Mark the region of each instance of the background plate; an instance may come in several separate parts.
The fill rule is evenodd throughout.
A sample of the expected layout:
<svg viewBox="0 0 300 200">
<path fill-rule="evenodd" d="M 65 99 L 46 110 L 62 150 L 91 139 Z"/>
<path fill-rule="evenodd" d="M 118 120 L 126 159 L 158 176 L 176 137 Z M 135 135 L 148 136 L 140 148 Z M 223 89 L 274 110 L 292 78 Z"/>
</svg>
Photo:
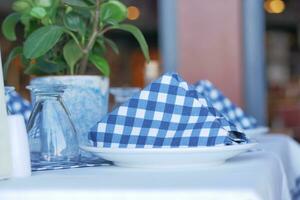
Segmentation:
<svg viewBox="0 0 300 200">
<path fill-rule="evenodd" d="M 259 128 L 245 130 L 244 132 L 248 138 L 255 138 L 255 137 L 264 135 L 268 133 L 269 132 L 269 128 L 264 126 L 260 126 L 262 127 L 257 127 Z"/>
</svg>

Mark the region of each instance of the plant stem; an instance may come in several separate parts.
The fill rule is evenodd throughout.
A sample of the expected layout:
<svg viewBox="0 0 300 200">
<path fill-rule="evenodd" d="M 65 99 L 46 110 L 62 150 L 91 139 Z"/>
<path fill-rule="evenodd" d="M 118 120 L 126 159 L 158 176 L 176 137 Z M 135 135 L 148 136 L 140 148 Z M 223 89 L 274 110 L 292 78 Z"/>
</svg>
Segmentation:
<svg viewBox="0 0 300 200">
<path fill-rule="evenodd" d="M 98 33 L 98 36 L 102 35 L 108 31 L 114 29 L 111 27 L 107 27 L 105 28 L 101 31 Z"/>
<path fill-rule="evenodd" d="M 85 48 L 83 50 L 83 57 L 81 60 L 79 68 L 79 74 L 85 74 L 88 62 L 89 53 L 90 51 L 93 47 L 97 38 L 99 31 L 99 27 L 98 29 L 99 24 L 100 10 L 100 0 L 96 0 L 95 15 L 94 14 L 93 28 L 92 33 Z"/>
</svg>

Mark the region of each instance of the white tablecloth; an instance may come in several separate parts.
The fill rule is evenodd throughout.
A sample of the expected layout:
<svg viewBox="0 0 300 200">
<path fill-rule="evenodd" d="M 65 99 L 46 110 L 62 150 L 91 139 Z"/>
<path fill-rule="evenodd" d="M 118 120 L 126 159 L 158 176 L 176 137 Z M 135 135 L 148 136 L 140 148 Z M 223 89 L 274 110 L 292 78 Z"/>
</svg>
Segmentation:
<svg viewBox="0 0 300 200">
<path fill-rule="evenodd" d="M 288 187 L 292 194 L 293 200 L 300 200 L 300 147 L 298 143 L 290 137 L 285 135 L 275 134 L 270 134 L 265 136 L 256 138 L 261 143 L 260 148 L 267 152 L 272 153 L 279 158 L 282 164 L 287 177 Z"/>
<path fill-rule="evenodd" d="M 297 144 L 292 140 L 284 136 L 276 136 L 270 135 L 258 139 L 265 150 L 249 152 L 241 155 L 230 160 L 223 165 L 204 169 L 166 169 L 162 170 L 121 168 L 112 166 L 50 171 L 40 172 L 34 173 L 32 177 L 21 179 L 17 179 L 0 182 L 0 200 L 10 199 L 23 200 L 57 199 L 72 200 L 82 199 L 93 200 L 106 199 L 104 200 L 114 199 L 130 200 L 137 199 L 170 199 L 174 200 L 178 199 L 231 200 L 290 200 L 290 190 L 295 188 L 295 180 L 299 173 L 295 168 L 299 168 L 300 164 L 294 161 L 295 156 L 299 155 L 300 151 Z"/>
</svg>

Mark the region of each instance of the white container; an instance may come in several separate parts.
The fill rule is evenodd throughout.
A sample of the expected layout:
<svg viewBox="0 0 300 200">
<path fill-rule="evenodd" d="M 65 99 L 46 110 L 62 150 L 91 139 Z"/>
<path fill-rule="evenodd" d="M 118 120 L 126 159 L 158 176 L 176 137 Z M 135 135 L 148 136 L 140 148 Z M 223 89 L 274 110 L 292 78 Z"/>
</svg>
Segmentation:
<svg viewBox="0 0 300 200">
<path fill-rule="evenodd" d="M 7 120 L 6 102 L 5 97 L 5 93 L 2 68 L 1 58 L 1 54 L 0 56 L 0 180 L 2 179 L 9 178 L 11 175 L 11 148 L 9 140 L 9 132 Z"/>
<path fill-rule="evenodd" d="M 29 149 L 28 138 L 25 124 L 24 119 L 22 115 L 11 115 L 9 116 L 8 117 L 8 121 L 10 137 L 11 154 L 12 168 L 11 173 L 11 177 L 16 178 L 18 178 L 27 177 L 31 175 L 31 169 L 30 154 Z"/>
</svg>

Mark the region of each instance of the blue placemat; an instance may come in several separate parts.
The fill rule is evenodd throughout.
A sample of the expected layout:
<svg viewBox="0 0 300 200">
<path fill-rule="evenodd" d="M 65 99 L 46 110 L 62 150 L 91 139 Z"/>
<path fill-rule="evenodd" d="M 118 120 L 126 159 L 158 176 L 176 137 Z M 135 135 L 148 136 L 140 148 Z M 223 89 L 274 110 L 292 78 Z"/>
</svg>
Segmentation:
<svg viewBox="0 0 300 200">
<path fill-rule="evenodd" d="M 81 158 L 81 160 L 77 162 L 71 162 L 66 163 L 62 162 L 58 163 L 40 162 L 32 162 L 31 164 L 32 170 L 33 172 L 38 171 L 54 170 L 67 169 L 77 168 L 92 167 L 104 166 L 108 166 L 114 164 L 110 161 L 107 161 L 103 159 L 99 158 Z"/>
</svg>

